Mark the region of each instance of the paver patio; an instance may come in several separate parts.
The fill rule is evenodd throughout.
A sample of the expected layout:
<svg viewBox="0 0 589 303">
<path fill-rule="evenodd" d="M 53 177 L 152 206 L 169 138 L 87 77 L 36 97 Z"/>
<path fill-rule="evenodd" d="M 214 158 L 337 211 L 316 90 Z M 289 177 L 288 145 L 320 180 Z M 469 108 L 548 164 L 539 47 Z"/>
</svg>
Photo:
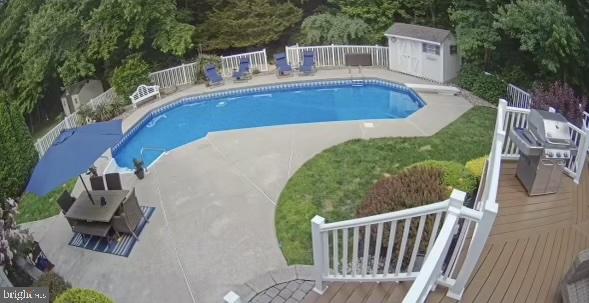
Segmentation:
<svg viewBox="0 0 589 303">
<path fill-rule="evenodd" d="M 72 233 L 65 219 L 60 215 L 32 224 L 31 230 L 52 262 L 56 264 L 55 270 L 76 287 L 92 288 L 106 293 L 118 302 L 220 302 L 226 293 L 251 279 L 268 271 L 287 267 L 275 235 L 274 216 L 277 200 L 288 179 L 300 166 L 324 149 L 351 139 L 391 136 L 430 136 L 469 110 L 471 106 L 463 97 L 432 94 L 420 94 L 429 105 L 406 119 L 375 122 L 369 125 L 361 121 L 282 126 L 210 133 L 207 137 L 166 154 L 152 167 L 144 180 L 138 181 L 133 174 L 124 175 L 124 187 L 135 186 L 141 204 L 156 207 L 155 212 L 129 257 L 125 258 L 67 246 Z M 278 79 L 273 75 L 258 76 L 247 83 L 229 84 L 215 90 L 286 81 L 350 78 L 349 70 L 318 71 L 315 77 Z M 125 119 L 123 128 L 127 129 L 150 109 L 185 96 L 212 90 L 200 84 L 141 107 Z M 381 70 L 368 70 L 363 72 L 364 76 L 377 77 L 401 82 L 424 83 L 424 80 Z"/>
</svg>

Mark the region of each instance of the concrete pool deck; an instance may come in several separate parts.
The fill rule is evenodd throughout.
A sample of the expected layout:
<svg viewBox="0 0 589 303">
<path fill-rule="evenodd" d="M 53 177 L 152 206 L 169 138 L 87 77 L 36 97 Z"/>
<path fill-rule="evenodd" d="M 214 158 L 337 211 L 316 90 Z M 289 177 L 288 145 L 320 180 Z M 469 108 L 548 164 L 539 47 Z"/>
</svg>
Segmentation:
<svg viewBox="0 0 589 303">
<path fill-rule="evenodd" d="M 72 233 L 65 219 L 60 215 L 28 225 L 51 261 L 56 265 L 55 270 L 76 287 L 92 288 L 106 293 L 117 302 L 220 302 L 227 292 L 268 271 L 287 267 L 275 234 L 274 214 L 279 195 L 290 177 L 307 161 L 322 150 L 346 141 L 359 138 L 431 136 L 473 107 L 463 97 L 432 94 L 420 94 L 429 105 L 405 119 L 366 123 L 362 121 L 293 125 L 218 132 L 166 154 L 151 168 L 145 179 L 138 181 L 132 173 L 124 176 L 124 187 L 135 186 L 141 204 L 157 208 L 128 259 L 68 246 Z M 186 96 L 216 90 L 297 80 L 319 80 L 351 77 L 347 70 L 320 70 L 315 76 L 276 79 L 274 75 L 257 76 L 247 83 L 229 84 L 213 89 L 198 85 L 142 106 L 124 119 L 124 128 L 128 129 L 151 109 Z M 404 83 L 427 83 L 427 81 L 383 70 L 364 70 L 362 75 Z"/>
</svg>

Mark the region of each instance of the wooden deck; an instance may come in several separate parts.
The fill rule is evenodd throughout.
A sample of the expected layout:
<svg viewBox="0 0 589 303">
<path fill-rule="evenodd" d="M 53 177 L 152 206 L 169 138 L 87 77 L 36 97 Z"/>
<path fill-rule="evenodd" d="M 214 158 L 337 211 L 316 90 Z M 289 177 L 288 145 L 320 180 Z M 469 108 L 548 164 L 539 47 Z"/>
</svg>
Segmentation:
<svg viewBox="0 0 589 303">
<path fill-rule="evenodd" d="M 516 162 L 503 161 L 498 197 L 499 211 L 492 233 L 473 276 L 464 293 L 461 302 L 561 302 L 558 285 L 578 252 L 589 247 L 589 177 L 586 169 L 579 185 L 575 185 L 572 179 L 563 175 L 561 190 L 557 194 L 529 197 L 515 176 Z M 411 283 L 331 283 L 323 297 L 312 293 L 305 298 L 305 303 L 331 302 L 329 303 L 401 302 Z M 441 287 L 429 296 L 428 302 L 454 302 L 445 295 L 446 289 Z"/>
</svg>

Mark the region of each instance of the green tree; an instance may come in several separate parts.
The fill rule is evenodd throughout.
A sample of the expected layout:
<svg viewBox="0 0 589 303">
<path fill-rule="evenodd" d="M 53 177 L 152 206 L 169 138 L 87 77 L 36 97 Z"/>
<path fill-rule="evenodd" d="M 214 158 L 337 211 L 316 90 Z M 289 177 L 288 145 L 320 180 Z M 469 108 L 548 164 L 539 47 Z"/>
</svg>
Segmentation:
<svg viewBox="0 0 589 303">
<path fill-rule="evenodd" d="M 587 58 L 582 58 L 582 36 L 576 27 L 574 19 L 567 14 L 565 6 L 556 0 L 519 0 L 499 8 L 494 26 L 502 31 L 507 35 L 518 40 L 520 45 L 520 50 L 531 54 L 536 62 L 540 65 L 547 74 L 559 74 L 563 79 L 568 80 L 571 74 L 578 70 L 578 66 L 586 64 Z"/>
<path fill-rule="evenodd" d="M 220 50 L 232 48 L 239 48 L 260 47 L 276 41 L 283 36 L 288 29 L 292 28 L 295 24 L 301 20 L 302 15 L 302 11 L 289 2 L 283 3 L 274 3 L 269 0 L 227 0 L 222 8 L 216 8 L 207 16 L 207 20 L 199 26 L 199 37 L 204 41 L 206 50 Z"/>
<path fill-rule="evenodd" d="M 489 65 L 492 53 L 496 48 L 496 43 L 501 39 L 493 25 L 494 18 L 492 14 L 495 10 L 495 5 L 490 1 L 477 1 L 459 0 L 454 2 L 453 6 L 449 10 L 449 18 L 454 27 L 462 56 L 468 61 L 479 64 Z"/>
<path fill-rule="evenodd" d="M 92 12 L 91 17 L 83 26 L 84 33 L 88 35 L 89 43 L 88 51 L 89 57 L 102 60 L 111 65 L 115 65 L 129 55 L 145 49 L 154 48 L 160 51 L 181 57 L 193 46 L 192 42 L 193 26 L 178 21 L 178 16 L 174 0 L 102 0 L 97 9 Z"/>
<path fill-rule="evenodd" d="M 130 55 L 138 53 L 151 60 L 164 60 L 170 57 L 176 58 L 184 56 L 193 46 L 194 26 L 181 21 L 174 0 L 82 0 L 78 1 L 64 0 L 12 0 L 0 8 L 0 55 L 3 59 L 0 63 L 0 86 L 5 88 L 11 102 L 15 102 L 21 112 L 30 113 L 47 90 L 56 90 L 54 86 L 68 85 L 92 76 L 108 81 L 114 70 L 126 58 Z M 54 81 L 57 73 L 60 81 Z"/>
<path fill-rule="evenodd" d="M 345 15 L 334 15 L 326 13 L 307 17 L 303 22 L 301 26 L 301 42 L 308 45 L 335 44 L 359 44 L 369 42 L 370 27 L 362 20 L 355 18 L 351 18 Z"/>
<path fill-rule="evenodd" d="M 112 80 L 116 93 L 127 101 L 129 96 L 134 92 L 139 85 L 149 83 L 149 78 L 148 76 L 150 68 L 148 64 L 138 56 L 131 56 L 126 60 L 125 64 L 115 69 Z"/>
<path fill-rule="evenodd" d="M 31 98 L 37 98 L 39 93 L 40 87 L 35 87 L 31 88 L 24 86 L 27 75 L 23 73 L 23 66 L 26 61 L 22 56 L 22 46 L 28 34 L 28 28 L 33 16 L 45 1 L 43 0 L 12 0 L 0 8 L 0 59 L 0 87 L 4 89 L 11 103 L 18 99 L 26 99 L 26 94 Z M 17 83 L 22 83 L 20 87 Z"/>
<path fill-rule="evenodd" d="M 396 21 L 410 20 L 411 16 L 408 12 L 402 1 L 394 0 L 376 0 L 372 1 L 358 0 L 330 0 L 331 3 L 335 4 L 340 8 L 342 13 L 353 18 L 359 18 L 368 24 L 372 29 L 372 40 L 379 40 L 383 39 L 384 31 Z"/>
<path fill-rule="evenodd" d="M 58 0 L 48 0 L 32 18 L 28 27 L 28 32 L 21 51 L 21 55 L 23 63 L 23 73 L 25 77 L 18 83 L 23 92 L 18 100 L 22 112 L 29 112 L 33 109 L 43 92 L 44 84 L 54 71 L 65 63 L 66 68 L 60 69 L 64 71 L 76 71 L 75 75 L 69 74 L 61 77 L 66 85 L 71 84 L 80 78 L 92 75 L 95 71 L 93 66 L 89 63 L 81 53 L 86 48 L 85 37 L 81 30 L 81 23 L 86 19 L 93 8 L 95 1 L 87 0 L 78 1 Z"/>
<path fill-rule="evenodd" d="M 8 102 L 6 93 L 0 90 L 0 151 L 0 190 L 0 196 L 13 197 L 19 196 L 26 184 L 38 157 L 30 134 L 27 128 L 23 117 L 17 109 Z"/>
<path fill-rule="evenodd" d="M 371 39 L 376 41 L 382 40 L 384 31 L 395 22 L 405 22 L 430 26 L 443 27 L 445 28 L 449 26 L 448 15 L 448 8 L 450 4 L 450 0 L 407 0 L 403 1 L 397 0 L 374 0 L 370 1 L 362 0 L 329 0 L 330 3 L 340 9 L 342 13 L 353 18 L 359 18 L 369 25 L 372 29 L 372 35 Z"/>
</svg>

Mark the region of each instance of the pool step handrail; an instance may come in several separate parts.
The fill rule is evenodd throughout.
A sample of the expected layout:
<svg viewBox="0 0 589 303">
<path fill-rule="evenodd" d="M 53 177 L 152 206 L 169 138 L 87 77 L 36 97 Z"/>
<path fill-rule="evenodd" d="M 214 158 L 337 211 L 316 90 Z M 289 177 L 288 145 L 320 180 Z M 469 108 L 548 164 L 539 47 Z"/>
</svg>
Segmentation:
<svg viewBox="0 0 589 303">
<path fill-rule="evenodd" d="M 167 150 L 163 148 L 153 147 L 142 147 L 140 151 L 140 154 L 141 160 L 144 164 L 144 151 L 162 151 L 162 154 L 159 156 L 167 154 Z M 146 168 L 145 168 L 146 170 L 148 169 Z"/>
<path fill-rule="evenodd" d="M 355 86 L 364 86 L 365 84 L 365 83 L 363 79 L 352 79 L 352 84 L 350 85 Z"/>
</svg>

